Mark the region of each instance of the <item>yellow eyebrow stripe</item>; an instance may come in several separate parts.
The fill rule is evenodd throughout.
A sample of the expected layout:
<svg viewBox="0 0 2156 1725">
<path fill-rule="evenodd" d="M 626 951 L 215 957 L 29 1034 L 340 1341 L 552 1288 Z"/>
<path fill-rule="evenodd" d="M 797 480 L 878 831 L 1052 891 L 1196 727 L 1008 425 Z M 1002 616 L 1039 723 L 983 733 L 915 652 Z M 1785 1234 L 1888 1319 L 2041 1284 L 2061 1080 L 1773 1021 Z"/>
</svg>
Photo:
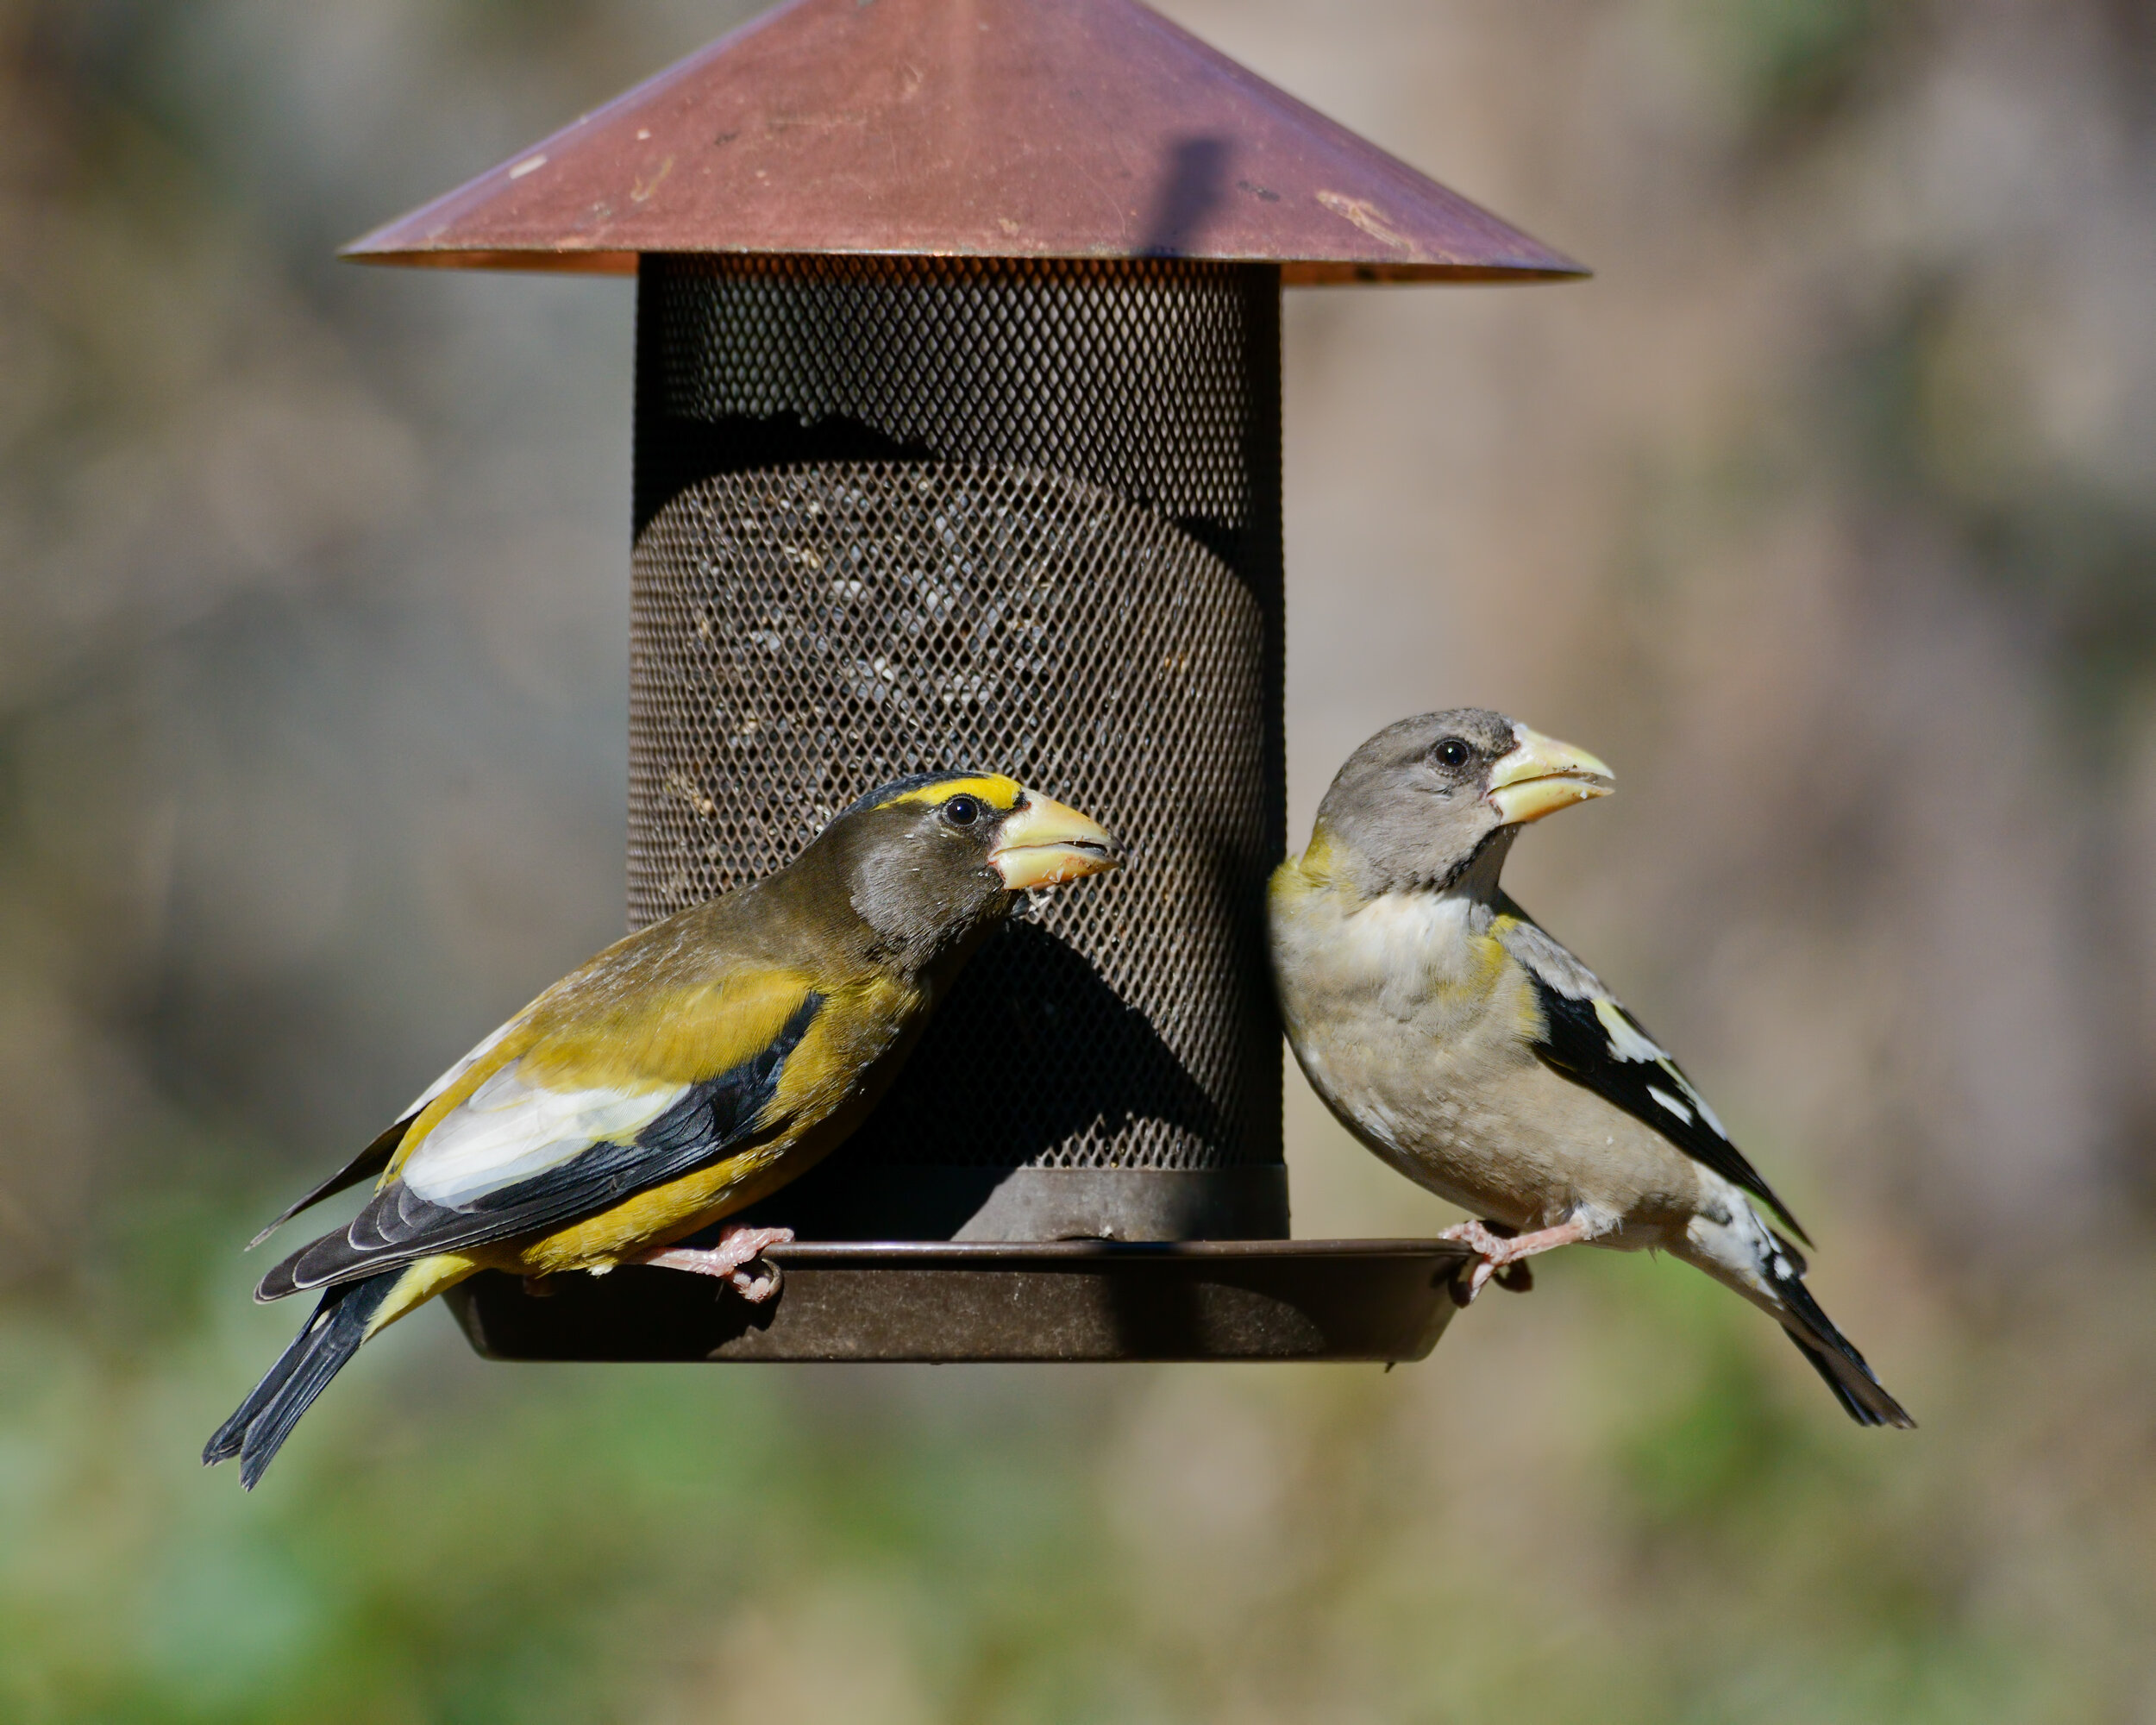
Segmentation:
<svg viewBox="0 0 2156 1725">
<path fill-rule="evenodd" d="M 1016 807 L 1024 788 L 1005 775 L 996 775 L 943 780 L 907 791 L 876 806 L 887 807 L 912 803 L 938 803 L 961 794 L 973 795 L 1002 813 Z"/>
</svg>

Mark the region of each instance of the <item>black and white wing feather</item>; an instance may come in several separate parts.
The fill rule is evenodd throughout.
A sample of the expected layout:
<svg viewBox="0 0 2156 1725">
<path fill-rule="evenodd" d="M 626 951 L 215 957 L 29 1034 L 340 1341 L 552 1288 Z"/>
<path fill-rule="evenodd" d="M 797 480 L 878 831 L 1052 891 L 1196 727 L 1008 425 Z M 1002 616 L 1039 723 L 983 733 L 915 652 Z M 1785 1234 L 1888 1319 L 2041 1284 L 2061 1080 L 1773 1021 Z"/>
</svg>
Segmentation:
<svg viewBox="0 0 2156 1725">
<path fill-rule="evenodd" d="M 248 1251 L 261 1245 L 285 1223 L 310 1207 L 379 1174 L 385 1169 L 413 1123 L 430 1103 L 523 1021 L 521 1013 L 496 1029 L 442 1075 L 406 1108 L 392 1124 L 342 1167 L 295 1201 L 260 1231 L 248 1244 Z"/>
<path fill-rule="evenodd" d="M 1545 1025 L 1535 1051 L 1546 1065 L 1647 1125 L 1689 1155 L 1764 1202 L 1801 1241 L 1811 1244 L 1800 1224 L 1732 1141 L 1720 1120 L 1677 1063 L 1595 975 L 1507 898 L 1492 932 L 1532 979 Z"/>
<path fill-rule="evenodd" d="M 727 1153 L 751 1135 L 774 1094 L 786 1061 L 800 1042 L 824 1000 L 811 992 L 774 1039 L 753 1056 L 711 1079 L 645 1100 L 634 1132 L 557 1132 L 527 1147 L 514 1174 L 488 1146 L 474 1168 L 437 1170 L 432 1190 L 419 1189 L 412 1164 L 382 1187 L 346 1228 L 317 1239 L 273 1268 L 256 1288 L 258 1302 L 368 1278 L 423 1258 L 557 1226 L 602 1211 L 643 1190 L 682 1176 Z M 500 1080 L 523 1101 L 536 1094 L 517 1084 L 514 1069 L 505 1069 Z M 583 1095 L 553 1100 L 574 1106 Z"/>
</svg>

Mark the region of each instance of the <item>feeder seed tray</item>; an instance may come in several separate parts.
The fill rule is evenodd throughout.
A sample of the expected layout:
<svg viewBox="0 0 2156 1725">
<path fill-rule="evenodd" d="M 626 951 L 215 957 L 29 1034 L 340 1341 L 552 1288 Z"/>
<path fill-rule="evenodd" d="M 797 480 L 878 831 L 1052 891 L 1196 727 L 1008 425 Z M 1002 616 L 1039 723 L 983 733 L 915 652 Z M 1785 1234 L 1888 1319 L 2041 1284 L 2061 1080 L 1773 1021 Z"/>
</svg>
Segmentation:
<svg viewBox="0 0 2156 1725">
<path fill-rule="evenodd" d="M 711 1279 L 662 1269 L 627 1267 L 603 1276 L 556 1276 L 536 1298 L 517 1277 L 488 1271 L 462 1284 L 447 1296 L 475 1351 L 506 1360 L 841 1362 L 1413 1361 L 1429 1354 L 1457 1307 L 1449 1289 L 1473 1256 L 1459 1245 L 1421 1239 L 1260 1242 L 799 1242 L 767 1254 L 783 1278 L 774 1297 L 754 1306 Z"/>
</svg>

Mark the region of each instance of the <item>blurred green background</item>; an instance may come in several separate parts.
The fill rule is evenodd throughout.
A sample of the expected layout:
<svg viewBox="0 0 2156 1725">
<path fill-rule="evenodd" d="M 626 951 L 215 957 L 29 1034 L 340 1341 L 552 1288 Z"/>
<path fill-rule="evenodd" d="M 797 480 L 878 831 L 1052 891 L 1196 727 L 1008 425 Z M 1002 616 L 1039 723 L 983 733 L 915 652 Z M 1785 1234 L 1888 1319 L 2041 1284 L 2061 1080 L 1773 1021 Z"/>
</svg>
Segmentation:
<svg viewBox="0 0 2156 1725">
<path fill-rule="evenodd" d="M 1409 711 L 1472 700 L 1503 706 L 1616 762 L 1625 794 L 1536 831 L 1509 882 L 1658 1027 L 1821 1239 L 1814 1285 L 1924 1428 L 1860 1433 L 1766 1323 L 1689 1272 L 1648 1259 L 1560 1253 L 1531 1298 L 1487 1297 L 1413 1369 L 562 1369 L 484 1365 L 436 1313 L 397 1329 L 336 1383 L 253 1499 L 195 1456 L 298 1316 L 250 1306 L 244 1238 L 509 1009 L 621 928 L 631 289 L 623 283 L 353 269 L 333 246 L 475 172 L 736 22 L 729 0 L 0 0 L 0 1717 L 12 1722 L 2150 1721 L 2156 1718 L 2156 13 L 2142 0 L 1177 0 L 1168 12 L 1291 91 L 1597 267 L 1586 286 L 1298 293 L 1286 320 L 1291 776 L 1298 838 L 1332 767 L 1369 731 Z M 1346 1141 L 1288 1076 L 1299 1233 L 1425 1233 L 1453 1219 Z"/>
</svg>

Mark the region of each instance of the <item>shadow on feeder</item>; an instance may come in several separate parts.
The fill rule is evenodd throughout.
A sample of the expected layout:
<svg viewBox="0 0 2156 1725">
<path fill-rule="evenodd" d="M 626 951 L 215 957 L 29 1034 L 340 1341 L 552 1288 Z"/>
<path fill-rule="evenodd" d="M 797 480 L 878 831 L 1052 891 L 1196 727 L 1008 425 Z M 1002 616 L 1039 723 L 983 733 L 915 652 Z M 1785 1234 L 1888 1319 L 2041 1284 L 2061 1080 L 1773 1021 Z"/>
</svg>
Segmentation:
<svg viewBox="0 0 2156 1725">
<path fill-rule="evenodd" d="M 1233 145 L 1229 139 L 1210 135 L 1188 137 L 1175 142 L 1154 207 L 1146 218 L 1136 254 L 1142 257 L 1182 257 L 1200 250 L 1206 227 L 1224 199 L 1228 165 L 1233 156 Z"/>
<path fill-rule="evenodd" d="M 963 1237 L 1006 1184 L 1074 1143 L 1106 1146 L 1134 1121 L 1154 1120 L 1204 1145 L 1219 1141 L 1219 1110 L 1147 1019 L 1116 994 L 1081 955 L 1053 932 L 1027 921 L 1006 926 L 975 959 L 930 1024 L 914 1058 L 950 1071 L 985 1048 L 1000 1057 L 977 1086 L 956 1097 L 901 1085 L 856 1133 L 816 1168 L 733 1220 L 755 1226 L 788 1226 L 804 1240 L 882 1239 L 946 1240 Z M 1091 1051 L 1087 1065 L 1034 1058 L 1034 1051 L 1049 1040 Z M 1055 1237 L 1106 1238 L 1097 1223 Z"/>
</svg>

